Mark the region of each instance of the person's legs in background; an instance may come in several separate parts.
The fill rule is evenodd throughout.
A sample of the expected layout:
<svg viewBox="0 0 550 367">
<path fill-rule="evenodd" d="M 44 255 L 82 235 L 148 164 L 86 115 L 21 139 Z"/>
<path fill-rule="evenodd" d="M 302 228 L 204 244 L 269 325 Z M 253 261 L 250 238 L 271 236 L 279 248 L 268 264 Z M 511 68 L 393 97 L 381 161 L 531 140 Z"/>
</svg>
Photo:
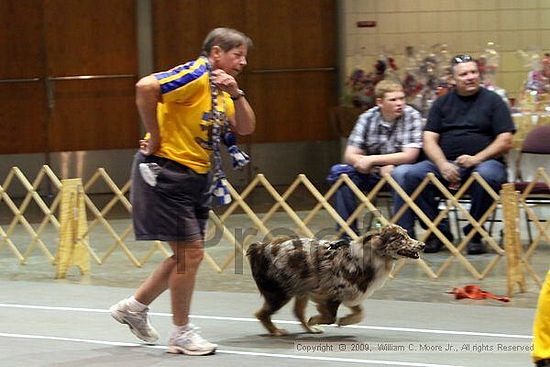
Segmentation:
<svg viewBox="0 0 550 367">
<path fill-rule="evenodd" d="M 501 188 L 502 184 L 506 182 L 507 178 L 506 166 L 503 163 L 496 160 L 487 160 L 475 167 L 472 172 L 477 172 L 491 187 L 498 194 Z M 489 194 L 478 182 L 473 182 L 469 189 L 471 200 L 471 205 L 470 214 L 476 221 L 480 219 L 494 202 L 493 198 Z M 467 252 L 472 255 L 482 254 L 486 252 L 485 246 L 481 241 L 480 233 L 476 233 L 468 245 Z M 470 223 L 463 228 L 465 234 L 469 233 L 473 227 Z"/>
<path fill-rule="evenodd" d="M 408 195 L 412 194 L 408 190 L 405 179 L 408 171 L 415 168 L 415 164 L 404 164 L 396 167 L 392 170 L 391 175 L 396 182 Z M 397 224 L 404 228 L 412 238 L 416 238 L 415 233 L 414 226 L 415 216 L 411 209 L 407 209 L 398 220 Z M 395 215 L 405 203 L 403 199 L 396 191 L 392 189 L 393 206 L 392 211 L 392 215 Z"/>
<path fill-rule="evenodd" d="M 407 194 L 410 196 L 426 177 L 428 173 L 434 173 L 439 180 L 441 179 L 437 166 L 428 159 L 410 166 L 406 168 L 404 175 L 402 186 Z M 439 212 L 438 208 L 437 191 L 432 185 L 428 185 L 419 195 L 416 199 L 415 202 L 428 218 L 432 221 L 436 218 Z M 406 213 L 398 220 L 397 224 L 401 226 L 410 233 L 414 233 L 414 214 L 409 208 Z M 437 252 L 444 246 L 441 240 L 432 234 L 426 241 L 424 252 L 429 253 Z M 452 243 L 453 237 L 450 231 L 447 219 L 443 219 L 438 226 L 439 229 Z M 397 199 L 397 203 L 394 206 L 394 213 L 400 208 L 403 202 L 402 199 Z"/>
<path fill-rule="evenodd" d="M 343 183 L 337 190 L 334 195 L 334 205 L 337 212 L 342 218 L 346 222 L 357 208 L 358 204 L 357 197 L 347 184 Z M 349 175 L 350 178 L 357 187 L 363 192 L 367 192 L 374 187 L 380 178 L 378 175 L 372 174 L 367 175 L 356 172 Z M 351 229 L 358 235 L 360 235 L 357 225 L 357 219 L 350 224 Z M 342 239 L 350 239 L 350 237 L 345 231 L 341 236 Z M 337 224 L 336 230 L 340 231 L 340 226 Z"/>
</svg>

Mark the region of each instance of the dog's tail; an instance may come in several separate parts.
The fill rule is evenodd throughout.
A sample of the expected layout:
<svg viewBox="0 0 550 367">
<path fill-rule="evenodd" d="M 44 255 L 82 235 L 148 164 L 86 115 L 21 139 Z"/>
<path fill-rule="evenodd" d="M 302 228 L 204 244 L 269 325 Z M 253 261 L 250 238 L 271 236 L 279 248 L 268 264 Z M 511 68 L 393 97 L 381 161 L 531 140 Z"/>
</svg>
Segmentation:
<svg viewBox="0 0 550 367">
<path fill-rule="evenodd" d="M 262 250 L 259 248 L 261 248 L 263 244 L 260 242 L 255 242 L 251 244 L 250 244 L 246 252 L 246 255 L 248 258 L 250 260 L 258 255 L 258 253 Z"/>
<path fill-rule="evenodd" d="M 261 271 L 261 263 L 263 263 L 262 259 L 264 258 L 263 254 L 262 254 L 265 244 L 260 242 L 254 242 L 247 248 L 246 255 L 248 258 L 252 273 L 253 277 L 257 280 L 257 276 Z"/>
</svg>

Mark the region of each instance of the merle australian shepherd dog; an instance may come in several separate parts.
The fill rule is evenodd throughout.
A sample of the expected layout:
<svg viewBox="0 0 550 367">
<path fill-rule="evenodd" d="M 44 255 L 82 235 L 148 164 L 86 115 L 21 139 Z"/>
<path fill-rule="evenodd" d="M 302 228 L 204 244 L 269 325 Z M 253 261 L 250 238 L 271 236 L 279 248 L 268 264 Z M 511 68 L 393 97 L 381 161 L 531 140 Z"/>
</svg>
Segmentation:
<svg viewBox="0 0 550 367">
<path fill-rule="evenodd" d="M 387 278 L 396 259 L 401 258 L 418 259 L 424 244 L 409 237 L 406 231 L 397 225 L 389 225 L 369 233 L 352 242 L 319 240 L 299 238 L 281 238 L 266 242 L 252 243 L 247 251 L 252 273 L 258 288 L 265 300 L 264 306 L 255 315 L 271 335 L 286 335 L 286 330 L 276 328 L 270 317 L 293 298 L 295 298 L 294 313 L 307 332 L 316 333 L 324 332 L 318 324 L 331 324 L 336 323 L 341 326 L 357 323 L 363 319 L 362 303 L 374 290 L 381 287 Z M 305 310 L 309 298 L 316 303 L 319 314 L 306 321 Z M 338 307 L 343 304 L 351 310 L 350 314 L 336 319 Z"/>
</svg>

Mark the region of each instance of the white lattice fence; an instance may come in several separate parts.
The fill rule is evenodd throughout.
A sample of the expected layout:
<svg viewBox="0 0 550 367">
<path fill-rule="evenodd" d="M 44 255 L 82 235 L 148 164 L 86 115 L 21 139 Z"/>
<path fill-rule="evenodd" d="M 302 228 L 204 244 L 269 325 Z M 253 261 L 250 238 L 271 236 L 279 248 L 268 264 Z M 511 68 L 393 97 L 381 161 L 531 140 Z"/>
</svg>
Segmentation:
<svg viewBox="0 0 550 367">
<path fill-rule="evenodd" d="M 223 272 L 234 263 L 236 256 L 242 257 L 250 242 L 260 239 L 270 239 L 280 231 L 281 222 L 285 223 L 285 230 L 296 235 L 310 237 L 322 235 L 334 239 L 344 232 L 353 238 L 357 237 L 350 227 L 351 223 L 368 213 L 375 216 L 380 223 L 396 222 L 407 208 L 411 209 L 427 228 L 420 240 L 424 240 L 432 233 L 440 238 L 449 251 L 449 257 L 435 268 L 424 260 L 398 262 L 393 274 L 397 276 L 404 266 L 417 266 L 428 276 L 435 279 L 445 274 L 455 260 L 476 279 L 482 279 L 488 276 L 506 253 L 482 226 L 491 217 L 499 205 L 499 195 L 475 172 L 454 195 L 431 173 L 409 197 L 388 174 L 367 194 L 358 189 L 347 175 L 342 175 L 323 195 L 304 174 L 298 175 L 292 184 L 280 194 L 264 175 L 260 174 L 240 193 L 227 182 L 233 201 L 223 212 L 211 211 L 209 227 L 207 233 L 207 243 L 214 242 L 216 246 L 224 246 L 228 249 L 220 256 L 219 248 L 207 247 L 206 262 L 216 271 Z M 0 200 L 11 219 L 0 225 L 0 256 L 8 251 L 21 263 L 25 263 L 30 255 L 38 250 L 48 261 L 53 262 L 59 236 L 51 234 L 59 230 L 59 221 L 55 213 L 58 209 L 61 182 L 48 166 L 43 166 L 32 183 L 16 166 L 10 171 L 0 188 Z M 130 186 L 130 181 L 119 188 L 105 170 L 101 168 L 84 185 L 85 202 L 88 213 L 88 232 L 83 236 L 91 238 L 87 245 L 92 259 L 98 264 L 105 264 L 115 253 L 122 253 L 135 267 L 142 267 L 158 252 L 163 258 L 171 255 L 164 244 L 158 241 L 142 244 L 140 252 L 135 250 L 131 222 L 127 220 L 131 215 L 131 205 L 127 197 Z M 495 201 L 478 222 L 474 220 L 460 201 L 467 190 L 475 182 L 480 183 Z M 537 229 L 537 234 L 524 255 L 524 261 L 528 264 L 543 242 L 550 243 L 549 224 L 539 217 L 526 200 L 529 190 L 521 198 L 519 205 L 527 214 Z M 448 214 L 450 210 L 455 210 L 474 227 L 458 244 L 451 243 L 436 227 Z M 447 206 L 431 222 L 413 201 L 429 184 L 438 189 Z M 341 185 L 348 185 L 357 197 L 360 204 L 357 209 L 346 222 L 341 218 L 330 203 L 332 196 Z M 494 254 L 485 266 L 479 270 L 462 252 L 477 230 Z M 404 198 L 406 205 L 391 218 L 386 218 L 373 203 L 386 184 Z M 264 190 L 268 199 L 273 201 L 273 205 L 262 213 L 257 213 L 247 201 L 255 190 Z M 298 191 L 306 192 L 313 204 L 311 208 L 298 211 L 292 208 L 291 199 Z M 94 202 L 88 193 L 99 184 L 109 192 L 107 201 L 101 205 Z M 18 205 L 10 194 L 10 189 L 15 182 L 24 187 L 26 193 Z M 31 204 L 37 206 L 38 218 L 32 223 L 26 216 Z M 48 184 L 51 194 L 48 201 L 38 194 L 38 188 Z M 124 220 L 114 220 L 109 217 L 115 207 L 126 214 Z M 98 230 L 104 232 L 100 247 L 89 235 Z M 548 175 L 541 168 L 536 179 L 549 183 Z M 27 234 L 24 238 L 15 235 L 18 231 Z M 316 221 L 324 223 L 320 228 Z M 335 228 L 336 224 L 341 228 L 338 232 Z M 534 274 L 539 284 L 541 279 Z M 253 229 L 252 233 L 242 229 Z"/>
</svg>

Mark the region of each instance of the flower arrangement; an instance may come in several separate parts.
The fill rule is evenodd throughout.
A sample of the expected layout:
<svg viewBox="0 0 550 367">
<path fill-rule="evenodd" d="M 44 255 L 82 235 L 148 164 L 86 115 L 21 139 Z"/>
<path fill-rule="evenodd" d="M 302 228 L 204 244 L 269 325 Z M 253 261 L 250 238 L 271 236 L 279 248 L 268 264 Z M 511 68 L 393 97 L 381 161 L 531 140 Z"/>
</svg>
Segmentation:
<svg viewBox="0 0 550 367">
<path fill-rule="evenodd" d="M 500 54 L 496 51 L 494 42 L 488 42 L 486 48 L 476 61 L 480 73 L 481 83 L 483 87 L 496 93 L 501 97 L 506 104 L 510 107 L 510 103 L 506 92 L 503 88 L 496 86 L 496 74 L 500 65 Z"/>
<path fill-rule="evenodd" d="M 446 93 L 451 88 L 450 75 L 449 70 L 445 66 L 444 60 L 448 57 L 445 44 L 437 44 L 432 46 L 429 53 L 421 51 L 417 53 L 412 46 L 408 46 L 405 51 L 406 57 L 406 71 L 402 82 L 406 96 L 407 102 L 419 110 L 425 118 L 433 102 L 437 97 Z"/>
<path fill-rule="evenodd" d="M 547 108 L 550 108 L 550 53 L 545 53 L 541 59 L 539 52 L 533 51 L 527 52 L 520 50 L 518 53 L 525 63 L 524 65 L 530 69 L 522 90 L 519 96 L 519 107 L 522 112 L 538 112 L 547 111 Z"/>
<path fill-rule="evenodd" d="M 346 87 L 344 97 L 344 105 L 367 109 L 373 107 L 375 103 L 374 89 L 377 83 L 391 75 L 395 74 L 395 71 L 398 69 L 393 58 L 382 56 L 373 66 L 373 71 L 367 72 L 360 68 L 355 68 L 351 73 L 346 82 Z"/>
</svg>

